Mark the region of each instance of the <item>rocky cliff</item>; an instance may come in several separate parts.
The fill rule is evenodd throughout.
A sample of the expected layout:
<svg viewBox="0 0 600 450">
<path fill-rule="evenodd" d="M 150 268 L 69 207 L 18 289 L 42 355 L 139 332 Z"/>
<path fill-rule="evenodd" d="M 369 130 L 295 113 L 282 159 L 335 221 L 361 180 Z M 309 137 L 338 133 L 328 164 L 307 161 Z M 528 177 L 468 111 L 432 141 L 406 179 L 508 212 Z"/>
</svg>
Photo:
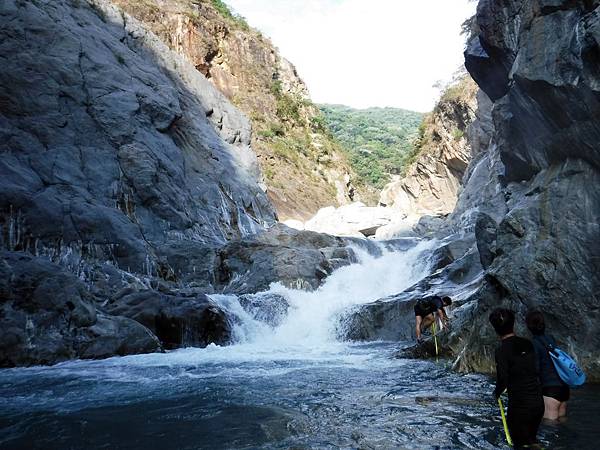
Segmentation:
<svg viewBox="0 0 600 450">
<path fill-rule="evenodd" d="M 418 217 L 424 215 L 447 215 L 454 209 L 466 169 L 471 159 L 479 150 L 480 146 L 472 147 L 468 138 L 472 124 L 476 119 L 478 88 L 467 73 L 446 88 L 434 109 L 423 121 L 415 147 L 414 160 L 399 179 L 386 185 L 381 193 L 379 203 L 400 211 L 409 216 Z"/>
<path fill-rule="evenodd" d="M 221 2 L 177 0 L 114 0 L 124 11 L 140 20 L 173 50 L 183 56 L 232 102 L 248 115 L 253 126 L 252 145 L 257 154 L 267 192 L 281 220 L 310 218 L 320 207 L 343 204 L 360 196 L 352 184 L 354 176 L 343 152 L 326 131 L 320 112 L 311 102 L 306 87 L 292 64 L 280 56 L 277 50 L 269 40 L 248 26 L 244 20 L 231 14 Z"/>
<path fill-rule="evenodd" d="M 549 330 L 566 349 L 577 357 L 591 379 L 600 380 L 599 328 L 600 282 L 600 194 L 597 188 L 600 177 L 600 82 L 598 78 L 600 33 L 600 1 L 544 1 L 480 0 L 477 11 L 477 34 L 470 42 L 465 54 L 467 70 L 493 103 L 479 103 L 482 120 L 479 136 L 490 135 L 489 145 L 472 161 L 465 174 L 465 185 L 454 211 L 439 231 L 440 238 L 446 236 L 447 245 L 437 253 L 435 273 L 405 293 L 367 306 L 351 317 L 354 338 L 410 338 L 411 306 L 415 299 L 431 293 L 448 293 L 456 299 L 452 332 L 444 338 L 455 358 L 455 366 L 462 370 L 494 371 L 493 355 L 496 339 L 487 317 L 494 307 L 505 306 L 514 309 L 518 316 L 517 332 L 527 335 L 522 324 L 526 310 L 534 308 L 544 310 Z"/>
<path fill-rule="evenodd" d="M 185 58 L 170 50 L 156 35 L 106 0 L 71 0 L 35 1 L 7 0 L 0 3 L 0 55 L 11 55 L 0 65 L 0 342 L 0 366 L 54 362 L 75 357 L 89 358 L 152 351 L 179 346 L 229 342 L 233 318 L 205 294 L 234 289 L 252 293 L 273 281 L 314 286 L 336 265 L 349 263 L 354 255 L 332 250 L 348 244 L 339 239 L 301 234 L 275 225 L 275 212 L 260 185 L 259 165 L 251 146 L 251 122 Z M 277 267 L 257 279 L 251 276 L 256 261 Z M 302 261 L 292 267 L 275 261 Z M 238 270 L 247 276 L 241 285 Z"/>
</svg>

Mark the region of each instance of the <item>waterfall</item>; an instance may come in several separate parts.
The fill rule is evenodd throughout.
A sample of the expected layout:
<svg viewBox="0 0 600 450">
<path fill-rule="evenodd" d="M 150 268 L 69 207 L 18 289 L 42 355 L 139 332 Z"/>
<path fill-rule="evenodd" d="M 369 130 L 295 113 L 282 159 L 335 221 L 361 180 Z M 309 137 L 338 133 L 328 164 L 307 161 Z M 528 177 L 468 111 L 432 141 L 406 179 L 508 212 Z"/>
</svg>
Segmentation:
<svg viewBox="0 0 600 450">
<path fill-rule="evenodd" d="M 313 351 L 337 344 L 339 318 L 353 306 L 369 303 L 387 296 L 401 292 L 421 279 L 428 274 L 429 256 L 435 245 L 435 241 L 422 241 L 412 248 L 404 251 L 390 251 L 383 248 L 381 256 L 374 256 L 359 248 L 353 248 L 358 258 L 358 262 L 338 269 L 328 277 L 323 285 L 314 291 L 308 291 L 289 288 L 277 283 L 271 285 L 269 291 L 259 294 L 258 303 L 263 299 L 268 299 L 282 303 L 287 307 L 287 314 L 276 324 L 257 319 L 248 308 L 244 308 L 236 296 L 228 295 L 213 295 L 212 298 L 238 319 L 234 329 L 235 343 L 258 346 L 263 350 L 309 349 Z"/>
</svg>

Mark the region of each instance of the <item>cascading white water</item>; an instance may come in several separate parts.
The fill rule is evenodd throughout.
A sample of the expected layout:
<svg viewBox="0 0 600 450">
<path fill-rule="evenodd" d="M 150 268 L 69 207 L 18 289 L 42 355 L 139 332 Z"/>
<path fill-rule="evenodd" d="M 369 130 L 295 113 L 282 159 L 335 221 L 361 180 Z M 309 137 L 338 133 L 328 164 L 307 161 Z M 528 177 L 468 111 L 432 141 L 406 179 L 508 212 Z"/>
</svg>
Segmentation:
<svg viewBox="0 0 600 450">
<path fill-rule="evenodd" d="M 291 349 L 309 349 L 313 352 L 336 343 L 336 325 L 340 316 L 352 306 L 368 303 L 402 291 L 415 283 L 427 274 L 429 253 L 436 243 L 432 241 L 425 241 L 406 251 L 393 251 L 384 250 L 382 255 L 378 257 L 371 255 L 359 248 L 354 249 L 358 259 L 358 263 L 340 268 L 330 275 L 322 286 L 313 292 L 288 288 L 278 283 L 273 284 L 268 293 L 284 297 L 289 305 L 288 314 L 279 326 L 275 328 L 256 320 L 243 309 L 235 296 L 215 295 L 211 297 L 238 317 L 239 321 L 234 332 L 238 343 L 259 346 L 262 350 L 283 351 Z"/>
</svg>

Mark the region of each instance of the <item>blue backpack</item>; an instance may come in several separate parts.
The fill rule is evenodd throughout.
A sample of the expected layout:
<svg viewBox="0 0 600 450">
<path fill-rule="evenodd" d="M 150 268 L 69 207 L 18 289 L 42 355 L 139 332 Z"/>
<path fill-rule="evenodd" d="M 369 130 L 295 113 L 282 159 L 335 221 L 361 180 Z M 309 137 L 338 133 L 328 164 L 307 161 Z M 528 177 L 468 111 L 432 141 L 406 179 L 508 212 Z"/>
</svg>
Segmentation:
<svg viewBox="0 0 600 450">
<path fill-rule="evenodd" d="M 583 385 L 586 379 L 586 375 L 571 356 L 559 348 L 548 343 L 546 343 L 546 348 L 559 376 L 565 383 L 571 387 L 577 387 Z"/>
</svg>

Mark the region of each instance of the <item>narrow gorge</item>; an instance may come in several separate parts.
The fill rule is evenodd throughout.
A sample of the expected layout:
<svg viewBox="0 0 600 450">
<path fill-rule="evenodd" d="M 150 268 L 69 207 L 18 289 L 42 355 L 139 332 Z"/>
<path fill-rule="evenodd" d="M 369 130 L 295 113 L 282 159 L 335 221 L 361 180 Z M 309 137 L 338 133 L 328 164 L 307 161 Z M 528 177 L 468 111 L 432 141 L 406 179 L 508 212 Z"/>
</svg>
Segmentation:
<svg viewBox="0 0 600 450">
<path fill-rule="evenodd" d="M 600 190 L 600 1 L 480 0 L 470 24 L 463 69 L 443 90 L 431 113 L 396 112 L 403 120 L 390 125 L 385 138 L 376 117 L 393 111 L 314 104 L 296 68 L 281 55 L 273 43 L 218 0 L 6 0 L 0 3 L 0 370 L 0 448 L 500 448 L 504 444 L 495 405 L 489 402 L 497 338 L 488 322 L 489 312 L 501 305 L 517 312 L 517 333 L 527 335 L 523 320 L 527 310 L 542 309 L 556 339 L 578 360 L 591 382 L 573 402 L 575 411 L 564 433 L 548 426 L 541 431 L 541 442 L 551 448 L 591 448 L 600 436 L 594 422 L 600 376 Z M 451 329 L 439 335 L 444 358 L 429 360 L 427 346 L 414 345 L 414 304 L 431 295 L 451 295 Z M 359 145 L 341 121 L 362 114 L 373 119 L 361 128 L 381 140 Z M 379 142 L 393 143 L 401 150 L 379 154 Z"/>
</svg>

